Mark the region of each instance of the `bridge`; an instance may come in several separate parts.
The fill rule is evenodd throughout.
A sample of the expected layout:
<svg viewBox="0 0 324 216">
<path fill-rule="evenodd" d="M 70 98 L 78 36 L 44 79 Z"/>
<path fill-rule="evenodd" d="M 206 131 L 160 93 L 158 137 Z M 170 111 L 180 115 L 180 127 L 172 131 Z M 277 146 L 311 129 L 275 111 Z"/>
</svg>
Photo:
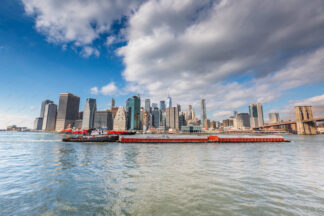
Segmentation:
<svg viewBox="0 0 324 216">
<path fill-rule="evenodd" d="M 304 135 L 314 135 L 317 133 L 316 130 L 316 122 L 319 122 L 324 121 L 324 117 L 320 117 L 316 118 L 313 117 L 312 108 L 311 106 L 297 106 L 295 107 L 296 117 L 296 121 L 289 121 L 274 123 L 269 124 L 265 124 L 265 125 L 252 128 L 254 130 L 275 130 L 283 127 L 286 130 L 293 131 L 297 131 L 297 134 Z"/>
</svg>

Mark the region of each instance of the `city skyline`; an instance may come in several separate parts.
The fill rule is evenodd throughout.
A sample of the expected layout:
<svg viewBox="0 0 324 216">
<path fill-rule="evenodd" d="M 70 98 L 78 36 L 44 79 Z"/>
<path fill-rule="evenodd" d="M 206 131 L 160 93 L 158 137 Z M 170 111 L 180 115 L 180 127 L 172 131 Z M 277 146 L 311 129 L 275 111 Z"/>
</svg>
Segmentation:
<svg viewBox="0 0 324 216">
<path fill-rule="evenodd" d="M 323 116 L 324 112 L 324 78 L 323 69 L 324 48 L 323 29 L 324 22 L 320 17 L 324 3 L 319 0 L 310 4 L 305 0 L 299 0 L 294 2 L 278 1 L 279 7 L 274 7 L 271 2 L 245 1 L 233 2 L 187 1 L 177 5 L 170 1 L 134 1 L 130 5 L 126 1 L 118 5 L 110 5 L 96 0 L 79 2 L 78 13 L 69 13 L 75 10 L 69 0 L 59 5 L 51 4 L 43 4 L 39 1 L 21 0 L 4 0 L 0 9 L 0 69 L 3 76 L 0 82 L 0 99 L 5 102 L 0 105 L 0 129 L 13 124 L 32 128 L 35 117 L 39 115 L 40 106 L 39 102 L 47 98 L 58 104 L 60 92 L 72 92 L 81 98 L 80 108 L 85 106 L 85 98 L 96 98 L 98 111 L 109 107 L 110 101 L 114 96 L 117 105 L 122 104 L 130 97 L 139 93 L 142 98 L 150 98 L 152 103 L 159 103 L 160 99 L 166 100 L 169 93 L 172 98 L 172 103 L 188 107 L 191 103 L 200 117 L 200 103 L 199 98 L 204 97 L 208 103 L 206 108 L 208 119 L 220 120 L 228 118 L 235 109 L 240 113 L 247 112 L 246 107 L 252 103 L 262 103 L 264 113 L 280 113 L 280 119 L 290 119 L 294 117 L 292 107 L 299 104 L 313 105 L 315 115 Z M 254 9 L 256 5 L 261 8 L 267 8 L 268 14 Z M 276 21 L 276 17 L 281 17 L 281 22 Z M 265 120 L 268 121 L 268 115 L 264 114 Z M 298 28 L 288 28 L 288 26 L 298 26 Z M 62 21 L 60 17 L 68 19 Z M 247 27 L 250 31 L 244 31 Z"/>
</svg>

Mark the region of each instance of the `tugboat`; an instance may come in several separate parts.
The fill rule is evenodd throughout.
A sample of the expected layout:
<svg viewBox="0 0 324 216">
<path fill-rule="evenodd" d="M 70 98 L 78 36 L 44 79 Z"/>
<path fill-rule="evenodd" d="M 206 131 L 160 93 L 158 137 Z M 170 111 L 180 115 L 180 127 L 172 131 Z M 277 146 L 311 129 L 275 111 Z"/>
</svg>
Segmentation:
<svg viewBox="0 0 324 216">
<path fill-rule="evenodd" d="M 104 131 L 100 130 L 90 129 L 84 134 L 86 135 L 74 136 L 69 136 L 65 138 L 62 139 L 63 142 L 115 142 L 119 139 L 119 135 L 115 134 L 105 134 Z"/>
</svg>

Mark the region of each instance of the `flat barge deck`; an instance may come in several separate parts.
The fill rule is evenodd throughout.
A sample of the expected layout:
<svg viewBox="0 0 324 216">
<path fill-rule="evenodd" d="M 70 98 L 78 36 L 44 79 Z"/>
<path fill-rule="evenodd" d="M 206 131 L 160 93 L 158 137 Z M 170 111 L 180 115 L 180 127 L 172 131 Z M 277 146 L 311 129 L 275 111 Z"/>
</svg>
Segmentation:
<svg viewBox="0 0 324 216">
<path fill-rule="evenodd" d="M 280 137 L 251 137 L 253 138 L 245 137 L 241 138 L 235 137 L 226 137 L 222 138 L 222 137 L 215 136 L 199 137 L 201 136 L 184 138 L 158 137 L 131 137 L 123 136 L 119 138 L 119 142 L 124 143 L 249 143 L 270 142 L 290 142 L 290 141 Z"/>
</svg>

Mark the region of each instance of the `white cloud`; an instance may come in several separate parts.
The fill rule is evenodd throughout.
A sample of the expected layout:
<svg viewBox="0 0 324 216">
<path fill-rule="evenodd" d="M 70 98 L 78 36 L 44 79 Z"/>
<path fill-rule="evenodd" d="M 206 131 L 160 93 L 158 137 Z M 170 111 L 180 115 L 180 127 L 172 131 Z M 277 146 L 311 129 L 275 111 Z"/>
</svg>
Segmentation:
<svg viewBox="0 0 324 216">
<path fill-rule="evenodd" d="M 291 1 L 279 0 L 275 3 L 271 1 L 246 0 L 238 1 L 227 0 L 219 1 L 178 1 L 164 0 L 162 1 L 149 1 L 142 5 L 130 18 L 127 34 L 128 44 L 118 50 L 118 54 L 123 57 L 126 68 L 123 75 L 126 80 L 143 86 L 149 97 L 165 97 L 168 89 L 175 101 L 186 104 L 196 101 L 201 97 L 207 98 L 208 108 L 216 112 L 220 110 L 232 110 L 250 103 L 259 102 L 267 103 L 281 96 L 283 91 L 303 85 L 323 81 L 321 58 L 323 48 L 315 52 L 308 50 L 309 54 L 305 50 L 324 43 L 324 2 L 317 0 L 311 2 L 304 0 Z M 236 82 L 232 80 L 246 75 L 253 78 L 246 81 Z"/>
<path fill-rule="evenodd" d="M 127 44 L 118 50 L 117 54 L 122 57 L 126 68 L 123 72 L 123 76 L 127 82 L 126 87 L 119 93 L 123 94 L 128 91 L 139 92 L 144 96 L 156 99 L 166 97 L 169 92 L 175 102 L 185 105 L 192 104 L 199 108 L 199 98 L 204 97 L 207 101 L 207 107 L 210 113 L 214 113 L 214 118 L 250 103 L 260 102 L 267 103 L 279 98 L 286 90 L 305 85 L 324 82 L 323 64 L 324 48 L 320 47 L 324 45 L 324 2 L 320 0 L 285 0 L 268 1 L 250 0 L 221 0 L 217 1 L 207 0 L 187 0 L 183 1 L 163 0 L 136 1 L 126 0 L 115 1 L 95 0 L 67 0 L 63 2 L 52 0 L 22 0 L 27 13 L 35 16 L 36 28 L 47 36 L 49 41 L 62 44 L 70 43 L 80 48 L 82 56 L 100 55 L 98 48 L 92 42 L 105 33 L 110 35 L 104 43 L 108 46 L 126 40 Z M 111 34 L 110 27 L 113 21 L 124 16 L 129 16 L 129 20 L 124 30 L 118 35 Z M 117 88 L 113 82 L 96 91 L 102 94 L 118 93 Z"/>
<path fill-rule="evenodd" d="M 97 57 L 100 55 L 99 50 L 98 50 L 95 48 L 89 46 L 85 46 L 85 48 L 84 46 L 81 52 L 81 55 L 86 58 L 91 57 L 89 56 L 95 55 Z"/>
<path fill-rule="evenodd" d="M 105 44 L 107 45 L 105 46 L 109 46 L 115 42 L 116 38 L 114 36 L 111 36 L 107 37 L 106 42 Z"/>
<path fill-rule="evenodd" d="M 296 102 L 295 105 L 300 105 L 298 106 L 306 105 L 310 105 L 316 107 L 323 107 L 324 109 L 324 94 L 322 95 L 316 96 L 306 99 L 299 101 Z"/>
<path fill-rule="evenodd" d="M 99 92 L 98 87 L 94 86 L 96 87 L 92 87 L 90 90 L 90 93 L 94 95 L 97 95 Z"/>
<path fill-rule="evenodd" d="M 62 1 L 52 0 L 22 0 L 27 14 L 34 16 L 37 30 L 46 35 L 48 41 L 56 43 L 72 43 L 76 46 L 88 46 L 102 34 L 109 32 L 112 23 L 116 20 L 120 20 L 123 16 L 127 16 L 141 4 L 141 0 L 120 0 L 116 1 L 104 0 L 66 0 Z M 97 54 L 97 52 L 93 52 L 92 54 Z"/>
<path fill-rule="evenodd" d="M 109 95 L 116 92 L 117 90 L 117 88 L 114 82 L 110 82 L 110 83 L 106 85 L 101 88 L 100 93 L 104 95 Z"/>
</svg>

